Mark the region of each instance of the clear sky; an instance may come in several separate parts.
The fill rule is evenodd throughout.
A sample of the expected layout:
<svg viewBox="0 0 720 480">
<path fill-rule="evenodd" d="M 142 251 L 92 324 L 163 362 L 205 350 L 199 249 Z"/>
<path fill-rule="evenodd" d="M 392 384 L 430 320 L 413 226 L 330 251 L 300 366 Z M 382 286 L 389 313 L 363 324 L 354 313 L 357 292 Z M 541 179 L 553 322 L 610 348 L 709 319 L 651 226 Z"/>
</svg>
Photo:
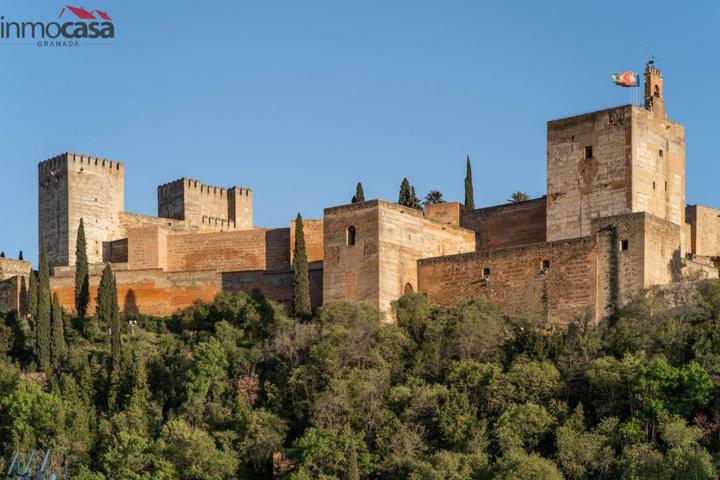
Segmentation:
<svg viewBox="0 0 720 480">
<path fill-rule="evenodd" d="M 125 161 L 126 211 L 156 215 L 156 186 L 185 175 L 214 185 L 251 187 L 255 195 L 255 225 L 285 227 L 298 210 L 307 218 L 321 218 L 323 208 L 349 202 L 357 181 L 363 181 L 366 198 L 396 199 L 401 179 L 406 175 L 421 195 L 438 188 L 447 200 L 462 200 L 466 153 L 472 157 L 477 206 L 503 203 L 515 189 L 535 197 L 545 194 L 546 120 L 630 102 L 629 90 L 611 85 L 610 73 L 630 69 L 642 71 L 647 51 L 664 72 L 667 113 L 687 127 L 687 202 L 720 206 L 720 169 L 714 144 L 718 136 L 720 68 L 716 62 L 720 2 L 604 1 L 600 2 L 364 1 L 184 1 L 75 0 L 71 5 L 108 11 L 116 26 L 115 45 L 61 49 L 0 45 L 2 80 L 0 95 L 0 249 L 13 258 L 21 248 L 34 263 L 37 255 L 37 162 L 66 150 Z M 0 14 L 8 19 L 53 21 L 65 3 L 55 1 L 0 0 Z"/>
</svg>

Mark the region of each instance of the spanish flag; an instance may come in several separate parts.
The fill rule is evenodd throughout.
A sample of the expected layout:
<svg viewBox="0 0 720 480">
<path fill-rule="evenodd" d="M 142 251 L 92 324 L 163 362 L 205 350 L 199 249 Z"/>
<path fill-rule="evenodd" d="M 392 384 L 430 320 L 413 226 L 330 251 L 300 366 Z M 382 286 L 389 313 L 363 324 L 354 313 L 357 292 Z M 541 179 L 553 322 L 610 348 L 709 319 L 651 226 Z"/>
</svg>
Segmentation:
<svg viewBox="0 0 720 480">
<path fill-rule="evenodd" d="M 626 87 L 637 87 L 639 84 L 639 80 L 638 76 L 635 72 L 629 71 L 624 71 L 626 72 L 612 74 L 611 78 L 614 83 L 619 86 Z"/>
</svg>

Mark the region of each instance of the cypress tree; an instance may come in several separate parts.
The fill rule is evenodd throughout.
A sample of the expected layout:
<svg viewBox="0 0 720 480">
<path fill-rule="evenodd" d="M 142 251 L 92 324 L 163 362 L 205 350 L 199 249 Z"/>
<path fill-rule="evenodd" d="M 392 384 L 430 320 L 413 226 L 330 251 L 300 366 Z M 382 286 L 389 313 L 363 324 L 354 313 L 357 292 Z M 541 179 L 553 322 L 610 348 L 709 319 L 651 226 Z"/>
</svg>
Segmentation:
<svg viewBox="0 0 720 480">
<path fill-rule="evenodd" d="M 405 206 L 409 206 L 410 202 L 410 184 L 406 176 L 401 183 L 399 195 L 398 204 Z"/>
<path fill-rule="evenodd" d="M 352 203 L 356 203 L 365 202 L 363 187 L 361 182 L 358 182 L 356 188 L 356 192 L 352 199 Z"/>
<path fill-rule="evenodd" d="M 311 301 L 309 283 L 309 275 L 307 258 L 302 219 L 299 212 L 296 217 L 295 230 L 295 238 L 294 253 L 292 265 L 293 275 L 293 286 L 292 309 L 295 315 L 304 316 L 311 314 Z"/>
<path fill-rule="evenodd" d="M 24 260 L 23 255 L 22 249 L 19 253 L 18 259 L 20 260 Z"/>
<path fill-rule="evenodd" d="M 85 319 L 90 296 L 89 289 L 89 271 L 87 255 L 87 247 L 83 220 L 81 217 L 77 235 L 76 248 L 75 290 L 75 309 L 77 314 L 80 319 Z"/>
<path fill-rule="evenodd" d="M 101 328 L 106 328 L 111 327 L 112 313 L 113 274 L 110 264 L 107 263 L 103 271 L 97 295 L 96 308 L 96 315 Z"/>
<path fill-rule="evenodd" d="M 41 240 L 40 249 L 40 253 L 39 278 L 37 292 L 36 343 L 36 353 L 41 368 L 47 371 L 50 366 L 50 356 L 51 348 L 50 344 L 51 330 L 51 301 L 49 279 L 49 267 L 44 240 Z"/>
<path fill-rule="evenodd" d="M 53 366 L 56 371 L 59 369 L 66 354 L 67 348 L 64 333 L 63 315 L 62 310 L 57 293 L 54 292 L 52 306 L 52 322 L 51 329 L 52 333 L 51 354 L 52 362 Z"/>
<path fill-rule="evenodd" d="M 421 209 L 421 207 L 420 202 L 417 196 L 415 191 L 414 186 L 411 186 L 409 203 L 408 205 L 409 207 L 417 209 Z"/>
<path fill-rule="evenodd" d="M 37 277 L 35 271 L 31 270 L 29 275 L 28 296 L 27 304 L 28 306 L 28 313 L 34 320 L 37 316 L 38 294 Z"/>
<path fill-rule="evenodd" d="M 117 365 L 121 358 L 121 324 L 119 306 L 116 281 L 115 277 L 113 276 L 112 280 L 111 297 L 111 328 L 112 332 L 111 343 L 111 352 L 113 363 L 113 365 Z"/>
<path fill-rule="evenodd" d="M 5 253 L 4 251 L 0 251 L 0 258 L 5 258 Z"/>
<path fill-rule="evenodd" d="M 465 192 L 465 199 L 464 204 L 466 209 L 470 209 L 471 210 L 475 209 L 474 198 L 473 186 L 471 166 L 469 155 L 467 155 L 466 171 L 465 184 L 464 182 Z"/>
</svg>

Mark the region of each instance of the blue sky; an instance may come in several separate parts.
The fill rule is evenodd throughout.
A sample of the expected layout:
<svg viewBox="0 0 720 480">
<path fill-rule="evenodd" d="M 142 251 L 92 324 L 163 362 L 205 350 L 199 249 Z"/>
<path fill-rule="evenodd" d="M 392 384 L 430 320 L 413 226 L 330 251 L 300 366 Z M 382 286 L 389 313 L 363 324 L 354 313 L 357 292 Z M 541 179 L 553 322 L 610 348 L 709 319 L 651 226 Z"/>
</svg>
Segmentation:
<svg viewBox="0 0 720 480">
<path fill-rule="evenodd" d="M 407 176 L 420 195 L 438 188 L 448 200 L 462 200 L 465 154 L 472 158 L 477 206 L 502 203 L 517 189 L 536 197 L 545 193 L 546 120 L 630 102 L 629 91 L 611 85 L 609 74 L 627 69 L 641 71 L 648 51 L 664 72 L 667 113 L 687 127 L 687 202 L 720 206 L 717 185 L 720 177 L 715 144 L 720 107 L 720 68 L 715 60 L 720 3 L 634 2 L 327 1 L 160 1 L 76 0 L 71 5 L 108 11 L 116 26 L 115 45 L 58 49 L 0 45 L 2 88 L 0 92 L 0 249 L 14 257 L 21 248 L 34 262 L 37 242 L 36 162 L 66 150 L 124 161 L 126 166 L 126 210 L 156 215 L 156 186 L 185 175 L 211 184 L 248 186 L 255 191 L 255 224 L 261 226 L 286 226 L 298 210 L 307 218 L 320 218 L 324 207 L 348 202 L 358 180 L 364 183 L 366 197 L 395 200 L 402 177 Z M 53 21 L 65 3 L 52 1 L 0 0 L 0 14 L 7 19 Z"/>
</svg>

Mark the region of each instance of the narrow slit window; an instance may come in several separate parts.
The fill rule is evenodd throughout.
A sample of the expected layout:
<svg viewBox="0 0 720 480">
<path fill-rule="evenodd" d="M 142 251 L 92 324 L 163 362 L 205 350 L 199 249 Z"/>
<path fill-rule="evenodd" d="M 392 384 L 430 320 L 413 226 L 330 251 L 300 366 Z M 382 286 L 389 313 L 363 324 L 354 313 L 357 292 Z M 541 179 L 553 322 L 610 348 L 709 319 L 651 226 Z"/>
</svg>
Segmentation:
<svg viewBox="0 0 720 480">
<path fill-rule="evenodd" d="M 592 159 L 593 157 L 593 147 L 591 146 L 586 146 L 584 151 L 585 153 L 585 159 Z"/>
<path fill-rule="evenodd" d="M 544 271 L 549 269 L 550 267 L 550 261 L 548 260 L 543 260 L 542 263 L 542 270 Z"/>
<path fill-rule="evenodd" d="M 484 267 L 483 270 L 483 276 L 487 277 L 490 276 L 491 272 L 491 269 L 488 267 Z"/>
<path fill-rule="evenodd" d="M 627 251 L 629 248 L 629 241 L 625 239 L 626 240 L 621 240 L 621 251 Z"/>
<path fill-rule="evenodd" d="M 656 188 L 656 183 L 657 182 L 653 181 L 653 190 L 657 189 Z"/>
<path fill-rule="evenodd" d="M 659 156 L 662 157 L 664 156 L 664 153 L 662 149 L 659 149 Z"/>
<path fill-rule="evenodd" d="M 354 246 L 356 242 L 356 230 L 354 226 L 350 226 L 347 230 L 346 237 L 346 242 L 347 246 Z"/>
</svg>

